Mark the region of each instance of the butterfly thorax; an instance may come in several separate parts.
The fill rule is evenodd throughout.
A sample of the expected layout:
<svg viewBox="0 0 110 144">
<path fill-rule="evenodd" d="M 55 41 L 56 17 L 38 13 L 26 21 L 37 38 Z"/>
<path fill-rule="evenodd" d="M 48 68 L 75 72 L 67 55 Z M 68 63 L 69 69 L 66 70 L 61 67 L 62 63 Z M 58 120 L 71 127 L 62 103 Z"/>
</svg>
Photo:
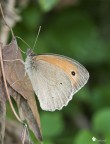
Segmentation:
<svg viewBox="0 0 110 144">
<path fill-rule="evenodd" d="M 35 55 L 31 49 L 28 49 L 27 52 L 27 56 L 25 62 L 25 69 L 31 79 L 31 77 L 32 73 L 34 64 L 32 63 L 34 63 L 32 59 L 33 59 L 34 56 L 36 56 L 36 53 Z"/>
<path fill-rule="evenodd" d="M 26 54 L 26 55 L 32 57 L 37 55 L 33 52 L 33 50 L 29 48 L 28 48 Z"/>
</svg>

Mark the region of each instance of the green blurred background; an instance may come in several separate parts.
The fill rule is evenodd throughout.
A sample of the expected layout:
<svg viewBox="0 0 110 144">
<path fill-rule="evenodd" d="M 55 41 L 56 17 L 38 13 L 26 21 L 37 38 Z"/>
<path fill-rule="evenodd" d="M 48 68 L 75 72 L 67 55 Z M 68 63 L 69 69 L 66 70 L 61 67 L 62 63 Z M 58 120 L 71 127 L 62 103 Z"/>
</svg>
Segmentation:
<svg viewBox="0 0 110 144">
<path fill-rule="evenodd" d="M 14 27 L 14 33 L 23 39 L 32 47 L 33 47 L 36 36 L 40 25 L 42 26 L 42 28 L 34 51 L 38 54 L 43 53 L 55 53 L 63 55 L 68 56 L 78 61 L 86 67 L 90 74 L 90 78 L 88 82 L 74 97 L 70 102 L 67 107 L 64 107 L 62 111 L 50 112 L 42 111 L 37 100 L 40 115 L 44 141 L 44 144 L 100 144 L 110 144 L 110 70 L 110 6 L 110 0 L 38 0 L 33 0 L 31 1 L 26 1 L 26 6 L 20 5 L 18 2 L 18 6 L 19 12 L 21 9 L 21 16 L 22 20 Z M 27 47 L 19 39 L 18 41 L 19 45 L 22 50 L 26 51 Z M 92 141 L 93 136 L 98 140 Z M 33 138 L 34 142 L 37 144 L 35 138 Z"/>
</svg>

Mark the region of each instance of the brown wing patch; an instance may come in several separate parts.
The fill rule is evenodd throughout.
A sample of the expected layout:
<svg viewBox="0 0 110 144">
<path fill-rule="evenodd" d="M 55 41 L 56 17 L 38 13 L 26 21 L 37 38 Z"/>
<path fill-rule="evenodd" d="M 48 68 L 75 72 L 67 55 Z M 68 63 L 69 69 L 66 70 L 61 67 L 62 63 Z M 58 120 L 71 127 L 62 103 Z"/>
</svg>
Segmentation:
<svg viewBox="0 0 110 144">
<path fill-rule="evenodd" d="M 76 85 L 75 84 L 77 81 L 77 67 L 71 63 L 69 61 L 62 58 L 58 58 L 57 56 L 47 55 L 40 55 L 33 57 L 33 59 L 31 60 L 35 61 L 42 60 L 54 65 L 57 66 L 65 71 L 65 72 L 69 77 L 72 83 L 72 84 Z"/>
</svg>

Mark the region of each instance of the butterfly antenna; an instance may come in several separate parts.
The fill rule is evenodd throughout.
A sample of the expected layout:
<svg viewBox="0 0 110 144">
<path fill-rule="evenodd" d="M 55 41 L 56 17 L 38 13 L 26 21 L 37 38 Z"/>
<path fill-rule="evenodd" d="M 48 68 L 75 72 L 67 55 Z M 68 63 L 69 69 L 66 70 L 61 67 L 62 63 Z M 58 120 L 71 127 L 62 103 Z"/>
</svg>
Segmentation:
<svg viewBox="0 0 110 144">
<path fill-rule="evenodd" d="M 5 19 L 5 18 L 2 7 L 2 6 L 0 2 L 0 8 L 2 16 L 3 19 L 5 23 L 10 30 L 13 38 L 14 38 L 14 33 L 12 29 L 7 23 Z"/>
<path fill-rule="evenodd" d="M 19 39 L 30 48 L 31 48 L 29 44 L 24 41 L 21 37 L 17 36 L 14 36 Z"/>
<path fill-rule="evenodd" d="M 39 35 L 41 30 L 41 26 L 40 25 L 38 32 L 38 33 L 35 40 L 34 45 L 32 49 L 33 51 L 35 47 L 37 42 L 38 38 Z"/>
</svg>

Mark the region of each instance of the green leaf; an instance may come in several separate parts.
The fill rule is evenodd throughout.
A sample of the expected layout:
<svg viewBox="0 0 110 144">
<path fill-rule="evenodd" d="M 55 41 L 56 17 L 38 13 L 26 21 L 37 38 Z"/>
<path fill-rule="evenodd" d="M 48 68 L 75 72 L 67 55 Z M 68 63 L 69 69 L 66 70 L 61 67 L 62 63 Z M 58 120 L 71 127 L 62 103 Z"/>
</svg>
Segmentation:
<svg viewBox="0 0 110 144">
<path fill-rule="evenodd" d="M 6 114 L 6 115 L 8 118 L 16 121 L 17 120 L 10 106 L 10 103 L 8 101 L 6 107 L 7 107 Z M 14 100 L 12 99 L 13 104 L 16 111 L 17 113 L 18 111 L 17 106 Z"/>
<path fill-rule="evenodd" d="M 23 23 L 22 24 L 24 25 L 24 29 L 27 28 L 26 32 L 27 31 L 32 31 L 34 33 L 35 28 L 38 28 L 41 21 L 43 17 L 42 18 L 42 13 L 39 9 L 37 6 L 37 8 L 35 7 L 27 7 L 29 8 L 25 11 L 24 11 L 22 15 L 23 15 Z M 36 34 L 37 36 L 37 32 L 36 30 Z"/>
<path fill-rule="evenodd" d="M 106 108 L 106 109 L 101 110 L 95 113 L 93 117 L 92 123 L 92 127 L 95 132 L 99 134 L 102 134 L 103 136 L 110 135 L 110 108 Z"/>
<path fill-rule="evenodd" d="M 107 135 L 107 137 L 106 135 L 104 139 L 106 144 L 110 144 L 110 134 Z"/>
<path fill-rule="evenodd" d="M 50 113 L 46 112 L 48 113 L 43 113 L 41 116 L 41 122 L 43 130 L 43 136 L 46 137 L 50 137 L 55 136 L 61 134 L 62 130 L 63 132 L 64 127 L 63 120 L 61 116 L 61 113 L 53 112 L 55 113 Z"/>
<path fill-rule="evenodd" d="M 91 103 L 92 97 L 91 99 L 91 94 L 89 88 L 88 89 L 87 85 L 81 89 L 76 95 L 78 100 L 80 100 L 80 101 L 88 103 L 88 104 Z"/>
<path fill-rule="evenodd" d="M 45 144 L 54 144 L 54 143 L 50 141 L 46 141 L 45 139 Z"/>
<path fill-rule="evenodd" d="M 99 86 L 94 87 L 93 91 L 92 92 L 92 98 L 91 96 L 92 102 L 91 100 L 92 106 L 92 110 L 95 111 L 103 108 L 104 107 L 109 107 L 110 105 L 110 84 L 105 84 L 107 85 Z"/>
<path fill-rule="evenodd" d="M 86 130 L 83 130 L 79 132 L 76 136 L 73 142 L 73 144 L 95 144 L 93 143 L 98 144 L 96 140 L 95 142 L 91 139 L 94 137 L 95 137 L 91 132 Z"/>
<path fill-rule="evenodd" d="M 49 11 L 58 4 L 59 0 L 39 0 L 39 4 L 43 10 L 43 11 L 48 12 Z"/>
</svg>

